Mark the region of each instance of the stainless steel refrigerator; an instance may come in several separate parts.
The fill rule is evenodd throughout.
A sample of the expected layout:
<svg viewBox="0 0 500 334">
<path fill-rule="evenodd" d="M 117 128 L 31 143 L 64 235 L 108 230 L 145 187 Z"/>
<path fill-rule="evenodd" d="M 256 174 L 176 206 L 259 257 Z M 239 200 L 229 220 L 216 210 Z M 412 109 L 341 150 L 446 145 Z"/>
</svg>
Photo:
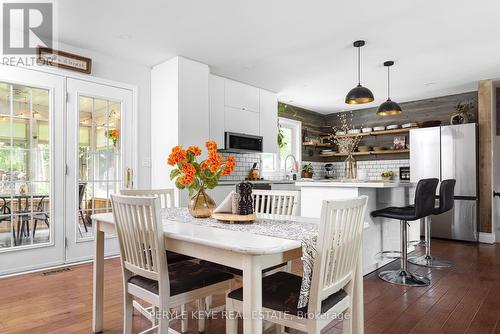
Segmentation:
<svg viewBox="0 0 500 334">
<path fill-rule="evenodd" d="M 435 177 L 441 180 L 450 179 L 456 179 L 454 208 L 446 213 L 432 217 L 432 237 L 471 241 L 478 241 L 478 203 L 477 124 L 466 124 L 416 129 L 410 131 L 410 174 L 411 181 L 416 183 L 421 179 Z M 438 186 L 437 195 L 439 190 Z"/>
</svg>

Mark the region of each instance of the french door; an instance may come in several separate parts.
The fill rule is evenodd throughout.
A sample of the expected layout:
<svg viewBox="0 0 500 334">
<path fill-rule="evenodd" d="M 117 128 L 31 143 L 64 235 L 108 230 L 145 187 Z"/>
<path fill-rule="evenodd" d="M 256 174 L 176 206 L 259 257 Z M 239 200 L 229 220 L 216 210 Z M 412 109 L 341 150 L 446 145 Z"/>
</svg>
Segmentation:
<svg viewBox="0 0 500 334">
<path fill-rule="evenodd" d="M 90 259 L 93 254 L 93 229 L 91 215 L 111 211 L 110 196 L 123 188 L 132 186 L 132 169 L 134 156 L 133 127 L 133 90 L 16 67 L 0 65 L 0 275 L 8 274 Z M 105 252 L 110 255 L 119 253 L 115 237 L 106 240 Z"/>
<path fill-rule="evenodd" d="M 59 76 L 13 67 L 0 65 L 0 275 L 64 263 L 64 176 L 64 95 L 65 79 Z"/>
<path fill-rule="evenodd" d="M 132 187 L 133 144 L 131 140 L 132 128 L 132 112 L 133 94 L 131 90 L 80 80 L 67 78 L 67 130 L 66 223 L 66 262 L 73 262 L 91 258 L 93 254 L 93 231 L 91 215 L 99 213 L 111 212 L 110 194 L 118 193 L 121 188 Z M 107 254 L 118 254 L 118 247 L 116 238 L 108 238 L 106 242 L 105 250 Z"/>
</svg>

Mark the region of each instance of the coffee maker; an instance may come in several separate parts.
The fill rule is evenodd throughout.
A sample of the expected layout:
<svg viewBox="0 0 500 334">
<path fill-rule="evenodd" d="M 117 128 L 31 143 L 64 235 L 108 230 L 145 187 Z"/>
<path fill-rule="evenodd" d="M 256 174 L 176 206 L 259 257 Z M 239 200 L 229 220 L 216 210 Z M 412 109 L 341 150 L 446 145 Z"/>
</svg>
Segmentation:
<svg viewBox="0 0 500 334">
<path fill-rule="evenodd" d="M 331 179 L 335 178 L 335 173 L 334 169 L 333 164 L 328 163 L 327 165 L 326 163 L 324 167 L 325 171 L 325 178 L 327 179 Z"/>
</svg>

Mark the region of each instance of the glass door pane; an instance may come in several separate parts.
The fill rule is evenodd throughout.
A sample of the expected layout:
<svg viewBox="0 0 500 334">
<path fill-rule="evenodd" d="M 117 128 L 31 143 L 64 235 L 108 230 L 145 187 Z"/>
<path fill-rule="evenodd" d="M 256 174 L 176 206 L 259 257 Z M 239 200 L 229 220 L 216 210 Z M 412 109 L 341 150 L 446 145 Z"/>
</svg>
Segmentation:
<svg viewBox="0 0 500 334">
<path fill-rule="evenodd" d="M 51 171 L 50 108 L 49 90 L 4 82 L 0 82 L 0 251 L 8 249 L 37 245 L 49 244 L 53 242 L 51 223 L 50 203 L 51 199 L 50 175 Z"/>
<path fill-rule="evenodd" d="M 92 238 L 91 219 L 91 214 L 111 212 L 110 195 L 118 192 L 122 182 L 121 157 L 121 102 L 80 95 L 79 100 L 79 195 L 80 204 L 78 211 L 78 239 Z"/>
<path fill-rule="evenodd" d="M 68 129 L 67 134 L 67 161 L 68 171 L 66 179 L 66 191 L 68 195 L 66 226 L 67 243 L 66 248 L 66 258 L 67 262 L 78 261 L 91 258 L 93 254 L 93 234 L 92 215 L 111 212 L 110 195 L 117 193 L 125 186 L 125 169 L 134 166 L 133 151 L 134 145 L 132 136 L 134 125 L 132 114 L 133 94 L 131 90 L 80 80 L 67 78 L 68 99 L 67 106 Z M 118 244 L 116 238 L 110 237 L 105 240 L 106 255 L 113 255 L 118 253 Z"/>
</svg>

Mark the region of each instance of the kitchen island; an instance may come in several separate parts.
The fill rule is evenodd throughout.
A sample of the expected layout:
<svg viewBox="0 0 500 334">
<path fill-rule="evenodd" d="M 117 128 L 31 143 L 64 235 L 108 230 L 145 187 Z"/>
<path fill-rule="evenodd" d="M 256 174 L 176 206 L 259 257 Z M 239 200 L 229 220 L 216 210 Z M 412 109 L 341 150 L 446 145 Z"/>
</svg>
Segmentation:
<svg viewBox="0 0 500 334">
<path fill-rule="evenodd" d="M 381 251 L 400 251 L 400 223 L 396 220 L 381 218 L 371 218 L 370 212 L 390 206 L 405 206 L 413 202 L 413 184 L 406 182 L 396 182 L 344 180 L 302 180 L 295 183 L 301 191 L 301 215 L 307 217 L 320 217 L 322 200 L 348 199 L 364 195 L 368 196 L 367 210 L 365 217 L 363 243 L 363 274 L 368 274 L 393 260 L 383 259 L 379 256 Z M 409 222 L 408 240 L 418 240 L 420 236 L 420 221 Z M 408 251 L 414 250 L 414 246 L 409 246 Z"/>
</svg>

